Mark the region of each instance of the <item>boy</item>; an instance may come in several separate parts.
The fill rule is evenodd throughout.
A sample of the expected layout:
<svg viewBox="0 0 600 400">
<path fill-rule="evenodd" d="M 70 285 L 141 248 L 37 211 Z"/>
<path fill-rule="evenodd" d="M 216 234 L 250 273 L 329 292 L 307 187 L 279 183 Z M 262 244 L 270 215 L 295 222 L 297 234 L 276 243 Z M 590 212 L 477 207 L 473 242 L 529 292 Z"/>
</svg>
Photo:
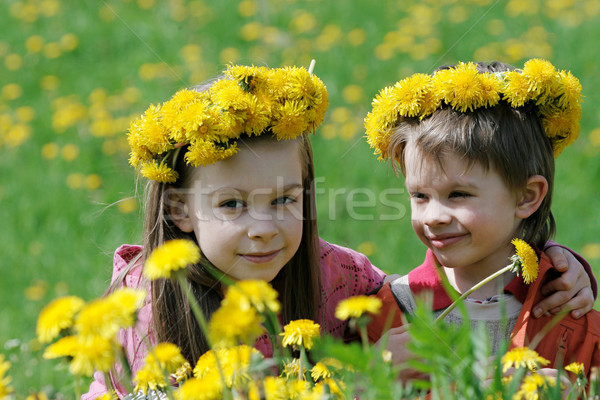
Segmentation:
<svg viewBox="0 0 600 400">
<path fill-rule="evenodd" d="M 556 230 L 550 209 L 554 172 L 554 157 L 576 138 L 579 129 L 580 103 L 580 84 L 569 72 L 557 71 L 548 61 L 530 60 L 521 72 L 505 64 L 461 64 L 457 67 L 440 69 L 434 75 L 416 74 L 383 91 L 365 122 L 369 144 L 382 156 L 398 162 L 411 198 L 412 225 L 419 238 L 430 250 L 424 264 L 381 289 L 377 294 L 384 302 L 383 311 L 369 324 L 369 338 L 374 341 L 379 339 L 390 311 L 395 310 L 393 326 L 397 335 L 387 346 L 406 343 L 407 337 L 402 328 L 402 313 L 410 314 L 414 306 L 414 297 L 425 291 L 433 292 L 433 310 L 438 316 L 452 303 L 442 284 L 442 273 L 456 292 L 463 293 L 480 281 L 506 266 L 515 250 L 511 242 L 513 238 L 519 238 L 541 250 Z M 496 352 L 502 341 L 511 340 L 511 348 L 531 345 L 537 333 L 553 319 L 550 315 L 531 319 L 532 306 L 540 299 L 540 286 L 552 278 L 554 272 L 546 255 L 538 250 L 540 260 L 539 275 L 530 288 L 510 271 L 470 294 L 464 302 L 472 325 L 484 324 L 492 340 L 492 352 Z M 567 315 L 545 335 L 533 350 L 550 361 L 549 368 L 557 368 L 575 361 L 583 363 L 589 376 L 590 367 L 600 365 L 600 313 L 592 311 L 579 320 Z M 445 318 L 449 323 L 461 323 L 461 314 L 454 309 Z M 400 359 L 407 356 L 404 349 L 399 349 Z M 506 311 L 506 326 L 502 317 L 502 306 Z"/>
</svg>

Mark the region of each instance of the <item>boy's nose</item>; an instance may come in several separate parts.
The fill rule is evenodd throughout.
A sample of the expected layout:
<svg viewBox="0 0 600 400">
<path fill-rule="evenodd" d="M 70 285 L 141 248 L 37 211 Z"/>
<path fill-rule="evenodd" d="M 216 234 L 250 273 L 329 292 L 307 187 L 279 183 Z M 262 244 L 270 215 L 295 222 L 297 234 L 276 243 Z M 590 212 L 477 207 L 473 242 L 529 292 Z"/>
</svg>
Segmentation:
<svg viewBox="0 0 600 400">
<path fill-rule="evenodd" d="M 443 224 L 449 224 L 452 218 L 450 213 L 448 209 L 444 205 L 439 202 L 435 201 L 431 201 L 428 205 L 424 213 L 424 222 L 426 225 L 433 226 Z"/>
</svg>

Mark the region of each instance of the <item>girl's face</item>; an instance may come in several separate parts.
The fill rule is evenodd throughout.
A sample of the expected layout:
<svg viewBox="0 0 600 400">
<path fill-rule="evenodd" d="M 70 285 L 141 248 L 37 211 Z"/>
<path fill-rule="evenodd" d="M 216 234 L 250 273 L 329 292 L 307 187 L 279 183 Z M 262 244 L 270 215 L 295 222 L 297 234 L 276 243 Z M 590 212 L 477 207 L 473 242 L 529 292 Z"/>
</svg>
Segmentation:
<svg viewBox="0 0 600 400">
<path fill-rule="evenodd" d="M 271 281 L 298 250 L 302 236 L 303 210 L 303 181 L 299 142 L 295 140 L 280 141 L 264 138 L 254 138 L 245 142 L 239 141 L 240 151 L 232 157 L 209 166 L 196 168 L 193 173 L 190 186 L 185 196 L 185 217 L 175 223 L 185 232 L 194 232 L 201 250 L 206 258 L 221 271 L 235 280 L 256 279 Z"/>
<path fill-rule="evenodd" d="M 405 151 L 406 186 L 411 198 L 411 218 L 413 227 L 422 242 L 432 250 L 440 263 L 446 267 L 460 269 L 454 273 L 466 274 L 475 278 L 479 275 L 483 278 L 508 264 L 508 258 L 515 252 L 510 242 L 518 230 L 520 218 L 517 195 L 512 192 L 493 168 L 486 170 L 478 162 L 469 167 L 467 161 L 454 154 L 443 155 L 441 166 L 431 157 L 425 156 L 412 144 Z"/>
</svg>

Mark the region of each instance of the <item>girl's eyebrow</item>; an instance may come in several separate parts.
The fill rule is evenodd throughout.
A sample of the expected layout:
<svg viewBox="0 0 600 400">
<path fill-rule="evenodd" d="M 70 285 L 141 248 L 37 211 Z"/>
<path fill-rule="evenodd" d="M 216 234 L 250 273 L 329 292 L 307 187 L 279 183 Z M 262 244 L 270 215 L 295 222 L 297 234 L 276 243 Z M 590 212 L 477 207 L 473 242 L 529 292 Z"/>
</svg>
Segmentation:
<svg viewBox="0 0 600 400">
<path fill-rule="evenodd" d="M 229 190 L 240 194 L 244 196 L 247 196 L 249 192 L 245 190 L 233 187 L 226 186 L 222 186 L 210 191 L 206 192 L 207 195 L 212 195 L 217 192 Z M 293 183 L 282 186 L 282 192 L 286 192 L 293 189 L 299 188 L 303 189 L 303 185 L 300 183 Z M 257 188 L 255 190 L 270 189 L 268 188 Z"/>
</svg>

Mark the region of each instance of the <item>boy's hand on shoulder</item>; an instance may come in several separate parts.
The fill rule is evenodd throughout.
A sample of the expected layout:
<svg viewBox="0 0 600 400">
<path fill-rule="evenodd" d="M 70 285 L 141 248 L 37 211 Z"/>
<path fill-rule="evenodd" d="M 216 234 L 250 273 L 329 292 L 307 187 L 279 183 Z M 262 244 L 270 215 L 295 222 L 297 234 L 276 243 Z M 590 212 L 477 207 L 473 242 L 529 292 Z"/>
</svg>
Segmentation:
<svg viewBox="0 0 600 400">
<path fill-rule="evenodd" d="M 555 315 L 563 310 L 570 310 L 573 318 L 579 318 L 592 309 L 594 302 L 593 294 L 589 277 L 583 266 L 575 257 L 572 253 L 565 249 L 557 246 L 552 246 L 545 251 L 549 257 L 555 269 L 562 273 L 561 276 L 547 283 L 542 287 L 541 292 L 546 298 L 539 302 L 533 310 L 534 317 L 538 318 L 548 312 Z"/>
</svg>

